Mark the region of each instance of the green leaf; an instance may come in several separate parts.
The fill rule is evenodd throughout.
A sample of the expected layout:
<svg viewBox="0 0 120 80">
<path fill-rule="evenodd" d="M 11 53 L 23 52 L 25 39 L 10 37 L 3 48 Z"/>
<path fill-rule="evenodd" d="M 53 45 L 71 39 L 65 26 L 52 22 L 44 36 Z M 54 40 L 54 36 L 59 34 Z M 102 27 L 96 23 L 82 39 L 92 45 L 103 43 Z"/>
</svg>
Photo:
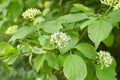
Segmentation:
<svg viewBox="0 0 120 80">
<path fill-rule="evenodd" d="M 112 46 L 112 45 L 114 41 L 114 35 L 110 34 L 112 35 L 110 35 L 102 42 L 108 47 Z"/>
<path fill-rule="evenodd" d="M 34 26 L 32 27 L 25 26 L 21 28 L 10 38 L 9 42 L 14 41 L 17 39 L 22 39 L 32 32 L 36 30 L 36 26 L 35 28 Z"/>
<path fill-rule="evenodd" d="M 47 75 L 48 79 L 49 80 L 58 80 L 56 76 L 51 74 L 52 75 Z"/>
<path fill-rule="evenodd" d="M 0 56 L 6 56 L 17 53 L 17 50 L 14 48 L 9 44 L 5 42 L 0 42 Z"/>
<path fill-rule="evenodd" d="M 33 61 L 34 63 L 34 67 L 37 72 L 43 67 L 43 64 L 45 59 L 45 55 L 43 54 L 44 55 L 39 55 L 35 57 Z"/>
<path fill-rule="evenodd" d="M 81 52 L 84 56 L 90 59 L 95 60 L 96 58 L 96 53 L 97 55 L 95 48 L 91 45 L 87 43 L 79 43 L 75 48 Z"/>
<path fill-rule="evenodd" d="M 82 30 L 89 25 L 93 23 L 96 19 L 97 18 L 91 17 L 90 18 L 80 23 L 80 29 Z"/>
<path fill-rule="evenodd" d="M 90 9 L 82 4 L 77 3 L 72 5 L 81 11 L 86 12 L 90 11 Z"/>
<path fill-rule="evenodd" d="M 99 46 L 100 42 L 107 38 L 109 35 L 113 27 L 112 26 L 110 23 L 104 20 L 99 20 L 97 21 L 96 21 L 88 27 L 88 35 L 90 39 L 94 42 L 96 48 Z"/>
<path fill-rule="evenodd" d="M 105 17 L 107 18 L 111 18 L 113 21 L 120 22 L 120 15 L 119 17 L 120 13 L 120 10 L 115 10 L 113 11 Z"/>
<path fill-rule="evenodd" d="M 72 54 L 68 55 L 65 61 L 63 66 L 63 70 L 65 77 L 69 80 L 84 80 L 87 74 L 87 70 L 85 62 L 82 60 L 82 58 L 76 55 L 75 55 Z"/>
<path fill-rule="evenodd" d="M 55 21 L 48 21 L 50 22 L 46 22 L 42 27 L 45 32 L 52 33 L 57 32 L 61 29 L 63 28 L 61 24 Z"/>
<path fill-rule="evenodd" d="M 73 31 L 69 32 L 67 33 L 69 37 L 70 35 L 71 40 L 69 42 L 68 40 L 68 45 L 64 46 L 66 47 L 60 48 L 59 49 L 61 53 L 65 53 L 66 52 L 72 48 L 74 48 L 74 47 L 77 43 L 79 39 L 77 38 L 79 38 L 79 34 L 76 32 L 71 32 Z"/>
<path fill-rule="evenodd" d="M 0 28 L 1 30 L 2 26 L 5 21 L 3 20 L 1 21 L 0 22 Z"/>
<path fill-rule="evenodd" d="M 43 54 L 47 52 L 41 48 L 36 47 L 32 47 L 31 50 L 33 53 L 38 54 Z"/>
<path fill-rule="evenodd" d="M 3 60 L 3 63 L 7 63 L 9 65 L 13 64 L 16 60 L 17 58 L 17 56 L 14 56 Z"/>
<path fill-rule="evenodd" d="M 50 50 L 55 49 L 57 47 L 53 44 L 51 44 L 50 40 L 50 36 L 44 35 L 38 38 L 38 39 L 43 48 Z"/>
<path fill-rule="evenodd" d="M 49 66 L 57 70 L 61 69 L 60 68 L 60 66 L 56 55 L 52 53 L 47 53 L 46 55 L 46 59 L 48 63 Z"/>
<path fill-rule="evenodd" d="M 96 74 L 98 79 L 101 80 L 118 80 L 116 78 L 116 74 L 115 70 L 116 64 L 115 60 L 113 59 L 112 65 L 110 67 L 101 69 L 101 66 L 99 65 L 94 66 L 96 67 Z"/>
<path fill-rule="evenodd" d="M 88 73 L 85 79 L 86 80 L 98 80 L 96 76 L 96 73 L 94 65 L 91 63 L 87 63 L 87 73 Z"/>
<path fill-rule="evenodd" d="M 11 1 L 10 5 L 8 6 L 9 8 L 8 15 L 9 13 L 10 18 L 15 19 L 20 16 L 21 13 L 23 9 L 23 5 L 21 1 Z"/>
<path fill-rule="evenodd" d="M 20 50 L 20 52 L 25 53 L 31 52 L 30 51 L 31 45 L 26 43 L 27 44 L 21 44 L 17 46 L 18 50 Z"/>
<path fill-rule="evenodd" d="M 86 14 L 82 13 L 77 13 L 73 14 L 70 14 L 59 17 L 56 21 L 60 23 L 70 23 L 84 20 L 88 18 Z"/>
<path fill-rule="evenodd" d="M 9 5 L 10 1 L 11 0 L 6 0 L 8 1 L 4 1 L 4 2 L 0 4 L 0 12 L 6 7 Z"/>
</svg>

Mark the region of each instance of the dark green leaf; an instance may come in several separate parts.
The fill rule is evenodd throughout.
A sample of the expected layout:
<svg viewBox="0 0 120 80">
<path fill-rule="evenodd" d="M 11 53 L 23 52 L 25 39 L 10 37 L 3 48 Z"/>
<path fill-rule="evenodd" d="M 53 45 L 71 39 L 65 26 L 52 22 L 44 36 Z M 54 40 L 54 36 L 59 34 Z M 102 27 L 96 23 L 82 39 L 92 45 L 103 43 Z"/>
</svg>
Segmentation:
<svg viewBox="0 0 120 80">
<path fill-rule="evenodd" d="M 114 35 L 110 34 L 112 35 L 110 35 L 102 42 L 108 47 L 112 46 L 112 45 L 114 41 Z"/>
</svg>

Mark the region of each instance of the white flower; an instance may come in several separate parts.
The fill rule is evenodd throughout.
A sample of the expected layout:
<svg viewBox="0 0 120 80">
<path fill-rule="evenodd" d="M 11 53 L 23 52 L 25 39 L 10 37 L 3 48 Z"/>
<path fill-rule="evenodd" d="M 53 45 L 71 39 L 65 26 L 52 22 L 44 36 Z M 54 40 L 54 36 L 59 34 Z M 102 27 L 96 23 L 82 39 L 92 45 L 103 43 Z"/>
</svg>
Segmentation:
<svg viewBox="0 0 120 80">
<path fill-rule="evenodd" d="M 68 45 L 68 41 L 71 39 L 70 36 L 69 37 L 66 33 L 60 32 L 55 32 L 55 33 L 51 35 L 50 43 L 51 41 L 51 43 L 55 43 L 57 46 L 58 47 L 62 48 Z"/>
<path fill-rule="evenodd" d="M 101 66 L 101 68 L 102 70 L 104 66 L 105 67 L 108 68 L 112 63 L 112 57 L 109 52 L 101 51 L 100 51 L 97 53 L 98 55 L 97 59 L 98 58 L 99 59 L 98 64 L 102 65 Z"/>
<path fill-rule="evenodd" d="M 119 1 L 119 2 L 113 6 L 113 10 L 117 10 L 120 9 L 120 0 Z"/>
<path fill-rule="evenodd" d="M 41 14 L 41 11 L 37 9 L 29 8 L 31 9 L 29 9 L 24 12 L 23 13 L 22 15 L 24 19 L 29 19 L 33 20 L 36 15 Z"/>
<path fill-rule="evenodd" d="M 101 3 L 107 5 L 112 6 L 118 2 L 118 0 L 100 0 Z"/>
<path fill-rule="evenodd" d="M 8 27 L 6 31 L 5 30 L 5 34 L 10 35 L 14 34 L 17 30 L 18 28 L 18 26 L 17 25 L 13 25 L 13 26 Z"/>
</svg>

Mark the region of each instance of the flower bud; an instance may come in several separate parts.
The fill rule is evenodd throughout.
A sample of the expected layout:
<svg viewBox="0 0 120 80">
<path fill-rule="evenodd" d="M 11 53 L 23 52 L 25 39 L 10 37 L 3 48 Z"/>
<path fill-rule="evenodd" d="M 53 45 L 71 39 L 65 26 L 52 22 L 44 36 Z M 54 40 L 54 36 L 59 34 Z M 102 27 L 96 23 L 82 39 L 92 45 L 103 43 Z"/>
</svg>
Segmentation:
<svg viewBox="0 0 120 80">
<path fill-rule="evenodd" d="M 22 15 L 24 19 L 28 19 L 33 20 L 34 19 L 36 15 L 41 14 L 41 11 L 37 9 L 29 8 L 31 9 L 29 9 L 24 12 L 23 13 Z"/>
<path fill-rule="evenodd" d="M 62 48 L 67 46 L 68 45 L 68 41 L 71 40 L 70 36 L 69 36 L 65 33 L 59 32 L 55 32 L 55 33 L 51 35 L 50 43 L 51 41 L 51 43 L 55 43 L 57 46 L 58 47 Z"/>
<path fill-rule="evenodd" d="M 15 32 L 16 34 L 16 30 L 17 32 L 18 26 L 17 25 L 13 25 L 13 26 L 8 27 L 6 31 L 5 30 L 5 34 L 10 35 L 14 34 Z"/>
<path fill-rule="evenodd" d="M 101 3 L 107 5 L 112 6 L 118 2 L 118 0 L 100 0 Z"/>
<path fill-rule="evenodd" d="M 98 57 L 98 64 L 102 65 L 101 66 L 101 68 L 102 70 L 104 66 L 105 67 L 108 68 L 112 63 L 112 57 L 109 52 L 101 51 L 100 51 L 97 53 L 98 55 L 97 59 Z"/>
</svg>

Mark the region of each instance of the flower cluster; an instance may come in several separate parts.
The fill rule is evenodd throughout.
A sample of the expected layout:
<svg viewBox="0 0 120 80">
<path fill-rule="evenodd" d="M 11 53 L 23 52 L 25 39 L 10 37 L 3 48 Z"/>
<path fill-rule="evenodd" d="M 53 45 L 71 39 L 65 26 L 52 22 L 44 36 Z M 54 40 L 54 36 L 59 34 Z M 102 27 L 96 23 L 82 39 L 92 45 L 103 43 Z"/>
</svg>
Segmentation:
<svg viewBox="0 0 120 80">
<path fill-rule="evenodd" d="M 55 43 L 57 46 L 58 47 L 62 48 L 68 45 L 68 41 L 71 39 L 70 36 L 69 37 L 66 33 L 60 32 L 55 32 L 55 33 L 51 35 L 50 43 L 51 41 L 51 43 Z"/>
<path fill-rule="evenodd" d="M 5 34 L 10 35 L 14 34 L 17 30 L 18 28 L 18 26 L 17 25 L 13 25 L 13 26 L 8 27 L 6 31 L 5 30 Z"/>
<path fill-rule="evenodd" d="M 98 57 L 96 57 L 100 60 L 98 60 L 98 64 L 102 65 L 101 66 L 101 69 L 103 69 L 103 67 L 107 67 L 106 68 L 110 66 L 112 63 L 112 58 L 109 52 L 101 51 L 100 51 L 96 54 L 98 54 Z"/>
<path fill-rule="evenodd" d="M 29 8 L 31 9 L 29 9 L 24 12 L 23 13 L 22 15 L 24 19 L 29 19 L 33 20 L 36 15 L 41 14 L 41 11 L 37 9 Z"/>
<path fill-rule="evenodd" d="M 107 5 L 112 6 L 118 2 L 118 0 L 100 0 L 101 3 Z"/>
<path fill-rule="evenodd" d="M 120 0 L 119 0 L 117 4 L 113 6 L 113 10 L 117 10 L 120 9 Z"/>
</svg>

